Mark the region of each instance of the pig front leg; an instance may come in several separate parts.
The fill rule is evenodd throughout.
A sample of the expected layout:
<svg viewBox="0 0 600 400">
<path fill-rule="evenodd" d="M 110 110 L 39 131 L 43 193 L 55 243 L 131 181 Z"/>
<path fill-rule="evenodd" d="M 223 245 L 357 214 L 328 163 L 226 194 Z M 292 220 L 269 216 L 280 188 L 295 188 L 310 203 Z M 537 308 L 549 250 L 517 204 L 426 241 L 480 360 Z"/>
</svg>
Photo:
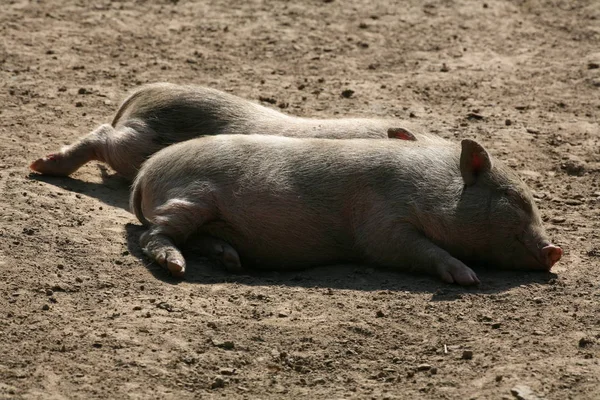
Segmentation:
<svg viewBox="0 0 600 400">
<path fill-rule="evenodd" d="M 440 254 L 435 262 L 435 271 L 442 280 L 448 283 L 456 283 L 464 286 L 481 284 L 475 272 L 459 260 L 453 257 L 448 253 L 444 251 L 445 255 Z"/>
<path fill-rule="evenodd" d="M 447 283 L 455 283 L 463 286 L 480 284 L 480 282 L 475 272 L 463 263 L 435 244 L 411 226 L 406 226 L 400 229 L 396 226 L 393 233 L 384 239 L 378 241 L 376 237 L 370 237 L 367 254 L 368 260 L 382 265 L 396 268 L 400 265 L 408 265 L 410 270 L 425 272 L 439 277 Z"/>
<path fill-rule="evenodd" d="M 414 269 L 421 270 L 436 275 L 444 281 L 448 283 L 455 283 L 463 286 L 476 285 L 480 283 L 479 279 L 474 271 L 463 263 L 435 244 L 418 232 L 412 232 L 409 238 L 408 243 L 410 244 L 412 253 L 410 259 Z"/>
<path fill-rule="evenodd" d="M 480 283 L 479 279 L 473 270 L 441 248 L 419 233 L 415 232 L 411 234 L 410 243 L 413 254 L 409 257 L 415 269 L 424 271 L 438 276 L 444 281 L 448 283 L 455 283 L 463 286 L 476 285 Z"/>
</svg>

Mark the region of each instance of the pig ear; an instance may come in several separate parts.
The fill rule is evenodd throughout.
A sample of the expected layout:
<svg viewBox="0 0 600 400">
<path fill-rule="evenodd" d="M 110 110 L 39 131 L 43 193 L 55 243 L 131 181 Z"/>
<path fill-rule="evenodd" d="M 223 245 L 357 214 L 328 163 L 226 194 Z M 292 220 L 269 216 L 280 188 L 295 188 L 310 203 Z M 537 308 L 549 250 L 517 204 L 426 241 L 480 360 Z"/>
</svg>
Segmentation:
<svg viewBox="0 0 600 400">
<path fill-rule="evenodd" d="M 475 183 L 479 175 L 489 171 L 493 167 L 488 153 L 480 144 L 473 140 L 465 139 L 461 141 L 462 148 L 460 160 L 460 168 L 461 174 L 466 185 L 471 185 Z"/>
<path fill-rule="evenodd" d="M 389 128 L 388 131 L 388 138 L 393 139 L 407 140 L 411 141 L 415 141 L 417 140 L 413 133 L 404 128 Z"/>
</svg>

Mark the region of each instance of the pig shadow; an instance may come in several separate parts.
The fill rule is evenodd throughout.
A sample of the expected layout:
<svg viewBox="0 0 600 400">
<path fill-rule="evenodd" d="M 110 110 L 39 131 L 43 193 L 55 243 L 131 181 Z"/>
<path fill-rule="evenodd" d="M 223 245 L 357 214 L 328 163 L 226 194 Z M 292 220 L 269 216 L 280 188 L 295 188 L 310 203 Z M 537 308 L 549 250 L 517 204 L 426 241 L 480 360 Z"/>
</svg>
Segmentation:
<svg viewBox="0 0 600 400">
<path fill-rule="evenodd" d="M 71 177 L 57 177 L 32 173 L 29 174 L 29 179 L 47 183 L 61 188 L 70 191 L 86 195 L 97 199 L 110 206 L 117 207 L 129 211 L 129 194 L 130 182 L 116 174 L 109 175 L 105 168 L 100 168 L 102 172 L 102 183 L 87 182 Z"/>
<path fill-rule="evenodd" d="M 506 291 L 514 287 L 535 283 L 540 284 L 549 284 L 556 278 L 555 274 L 542 272 L 487 270 L 480 268 L 474 268 L 483 284 L 476 287 L 462 287 L 445 283 L 432 276 L 412 274 L 360 265 L 346 264 L 323 266 L 300 270 L 286 271 L 249 270 L 242 274 L 233 274 L 214 264 L 193 250 L 193 238 L 190 244 L 182 249 L 188 265 L 184 279 L 173 278 L 166 269 L 148 259 L 143 253 L 139 245 L 139 239 L 145 228 L 139 225 L 126 224 L 126 233 L 129 253 L 140 260 L 155 278 L 169 284 L 177 284 L 183 281 L 190 283 L 207 284 L 235 283 L 250 286 L 264 286 L 277 285 L 294 287 L 344 289 L 367 291 L 401 291 L 432 294 L 431 301 L 450 301 L 458 299 L 468 293 L 490 294 Z"/>
<path fill-rule="evenodd" d="M 549 273 L 522 271 L 501 271 L 474 267 L 482 283 L 479 287 L 465 288 L 444 283 L 431 276 L 411 274 L 359 265 L 341 264 L 284 272 L 278 271 L 250 270 L 245 274 L 231 274 L 193 250 L 193 243 L 182 249 L 188 263 L 188 270 L 184 279 L 188 282 L 202 284 L 237 283 L 250 286 L 278 285 L 371 291 L 387 290 L 432 293 L 432 301 L 449 301 L 460 298 L 466 293 L 495 293 L 508 290 L 513 287 L 535 283 L 540 284 L 547 284 L 556 278 L 555 274 Z M 108 205 L 130 211 L 128 205 L 130 182 L 116 174 L 109 174 L 105 166 L 98 165 L 102 178 L 102 183 L 88 182 L 69 177 L 55 177 L 31 173 L 28 178 L 98 199 Z M 126 224 L 128 251 L 143 264 L 155 278 L 170 284 L 179 284 L 182 280 L 171 276 L 165 269 L 145 257 L 139 245 L 139 238 L 144 229 L 141 225 Z"/>
</svg>

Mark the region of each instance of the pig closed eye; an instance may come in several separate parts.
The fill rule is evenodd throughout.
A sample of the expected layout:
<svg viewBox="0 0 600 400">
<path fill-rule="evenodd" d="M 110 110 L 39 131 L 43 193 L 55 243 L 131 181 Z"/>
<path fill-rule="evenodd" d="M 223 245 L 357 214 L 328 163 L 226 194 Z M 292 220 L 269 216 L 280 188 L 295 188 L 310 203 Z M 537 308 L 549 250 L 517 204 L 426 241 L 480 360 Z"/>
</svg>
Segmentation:
<svg viewBox="0 0 600 400">
<path fill-rule="evenodd" d="M 505 195 L 515 202 L 520 208 L 529 214 L 532 212 L 532 207 L 529 201 L 528 201 L 518 192 L 512 189 L 506 189 L 505 191 Z"/>
</svg>

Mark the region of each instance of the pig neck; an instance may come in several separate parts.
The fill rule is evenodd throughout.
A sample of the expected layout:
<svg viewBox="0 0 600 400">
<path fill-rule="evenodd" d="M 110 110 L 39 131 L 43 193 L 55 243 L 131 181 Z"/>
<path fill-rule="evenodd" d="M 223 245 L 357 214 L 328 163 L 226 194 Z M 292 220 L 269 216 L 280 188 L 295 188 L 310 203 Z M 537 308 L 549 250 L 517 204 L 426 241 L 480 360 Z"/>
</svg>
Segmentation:
<svg viewBox="0 0 600 400">
<path fill-rule="evenodd" d="M 464 216 L 459 215 L 459 204 L 463 191 L 466 189 L 458 167 L 459 158 L 452 144 L 448 143 L 444 146 L 428 146 L 422 149 L 425 153 L 424 164 L 420 164 L 421 158 L 413 161 L 414 168 L 407 173 L 415 181 L 408 194 L 395 195 L 396 198 L 407 198 L 408 208 L 408 214 L 411 224 L 436 244 L 444 248 L 459 248 L 464 247 L 463 242 L 469 239 L 460 234 L 465 224 Z"/>
</svg>

